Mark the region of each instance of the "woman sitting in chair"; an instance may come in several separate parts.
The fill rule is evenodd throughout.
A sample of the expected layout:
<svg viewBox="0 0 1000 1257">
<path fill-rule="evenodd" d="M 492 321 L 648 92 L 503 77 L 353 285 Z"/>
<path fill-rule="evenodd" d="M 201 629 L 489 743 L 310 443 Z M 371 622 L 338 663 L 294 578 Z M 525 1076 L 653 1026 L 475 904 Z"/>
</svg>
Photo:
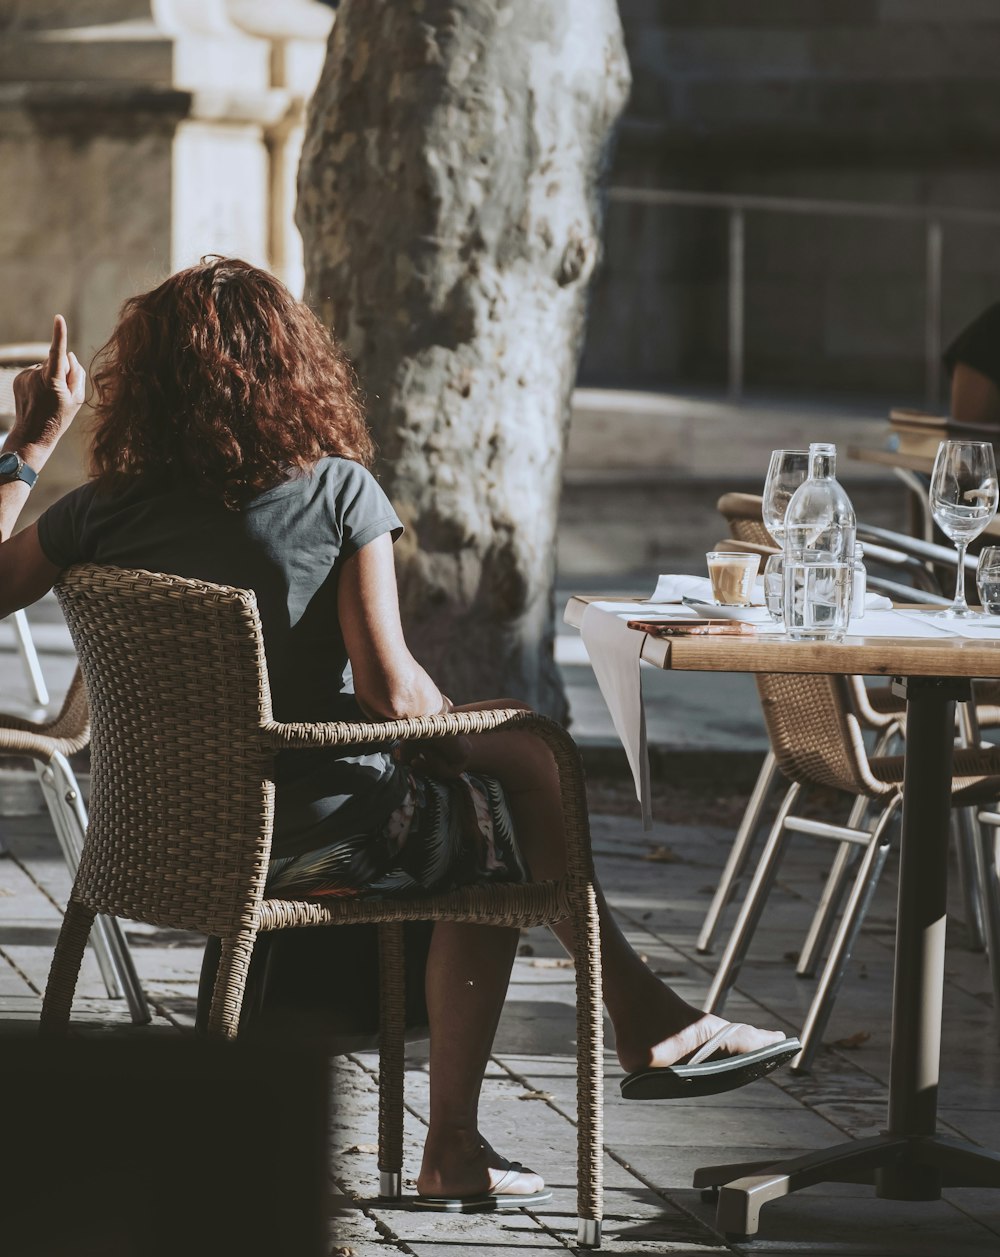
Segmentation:
<svg viewBox="0 0 1000 1257">
<path fill-rule="evenodd" d="M 451 711 L 453 706 L 409 652 L 400 623 L 392 548 L 403 527 L 371 472 L 373 449 L 347 361 L 314 315 L 269 274 L 238 260 L 209 258 L 128 301 L 95 370 L 93 476 L 12 539 L 11 528 L 31 485 L 84 400 L 85 372 L 68 348 L 65 321 L 57 316 L 49 359 L 16 377 L 18 416 L 0 465 L 0 615 L 31 603 L 48 591 L 63 568 L 81 561 L 162 572 L 255 590 L 263 627 L 275 718 L 284 721 L 394 719 Z M 325 749 L 278 756 L 276 817 L 268 888 L 271 895 L 399 895 L 482 882 L 559 878 L 563 872 L 563 823 L 555 764 L 546 746 L 530 734 L 499 730 L 479 737 L 437 740 L 407 763 L 387 751 L 343 757 Z M 427 1207 L 515 1207 L 547 1198 L 542 1178 L 495 1153 L 477 1129 L 478 1097 L 519 938 L 517 929 L 438 921 L 434 928 L 426 970 L 431 1089 L 430 1122 L 417 1189 Z M 747 1083 L 796 1054 L 798 1041 L 700 1012 L 660 982 L 632 950 L 598 892 L 605 999 L 621 1064 L 646 1096 L 705 1095 Z M 554 931 L 570 942 L 565 922 Z"/>
</svg>

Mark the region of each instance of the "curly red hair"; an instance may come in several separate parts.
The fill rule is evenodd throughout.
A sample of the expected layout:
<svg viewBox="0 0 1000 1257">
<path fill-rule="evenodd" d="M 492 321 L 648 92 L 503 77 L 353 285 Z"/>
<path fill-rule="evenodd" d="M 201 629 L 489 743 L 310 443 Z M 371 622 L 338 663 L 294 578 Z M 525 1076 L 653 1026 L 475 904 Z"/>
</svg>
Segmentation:
<svg viewBox="0 0 1000 1257">
<path fill-rule="evenodd" d="M 272 275 L 241 260 L 211 256 L 171 276 L 155 289 L 127 300 L 111 338 L 99 352 L 93 372 L 95 391 L 92 473 L 102 488 L 118 487 L 139 477 L 178 478 L 197 492 L 236 507 L 328 455 L 339 455 L 370 467 L 375 455 L 350 363 L 315 315 Z"/>
</svg>

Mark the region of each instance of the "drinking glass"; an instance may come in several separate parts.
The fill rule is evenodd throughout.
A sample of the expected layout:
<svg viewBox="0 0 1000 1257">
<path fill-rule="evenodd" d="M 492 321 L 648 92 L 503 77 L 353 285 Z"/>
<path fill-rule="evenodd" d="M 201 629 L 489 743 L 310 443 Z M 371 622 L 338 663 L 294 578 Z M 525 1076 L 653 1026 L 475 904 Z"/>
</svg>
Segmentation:
<svg viewBox="0 0 1000 1257">
<path fill-rule="evenodd" d="M 932 515 L 939 527 L 955 543 L 957 554 L 956 589 L 953 604 L 939 615 L 946 618 L 965 617 L 973 614 L 966 603 L 964 561 L 968 543 L 981 533 L 997 512 L 998 500 L 997 472 L 992 444 L 987 442 L 945 441 L 940 444 L 934 464 L 929 493 Z"/>
<path fill-rule="evenodd" d="M 783 591 L 784 575 L 783 571 L 784 557 L 782 553 L 769 555 L 766 561 L 763 573 L 763 587 L 766 608 L 772 620 L 782 623 L 783 617 Z"/>
<path fill-rule="evenodd" d="M 990 615 L 1000 615 L 1000 546 L 989 546 L 983 548 L 979 556 L 977 571 L 977 586 L 980 602 L 984 612 Z"/>
<path fill-rule="evenodd" d="M 746 606 L 751 605 L 753 584 L 760 565 L 760 555 L 742 552 L 710 551 L 706 556 L 713 598 L 717 605 Z"/>
<path fill-rule="evenodd" d="M 809 466 L 809 455 L 807 450 L 791 450 L 780 449 L 772 451 L 763 491 L 762 517 L 765 528 L 780 548 L 784 543 L 784 521 L 788 504 L 796 489 L 808 478 Z"/>
<path fill-rule="evenodd" d="M 841 640 L 849 628 L 853 583 L 853 563 L 830 559 L 824 552 L 807 552 L 796 560 L 786 558 L 784 563 L 783 618 L 786 633 L 793 640 Z"/>
</svg>

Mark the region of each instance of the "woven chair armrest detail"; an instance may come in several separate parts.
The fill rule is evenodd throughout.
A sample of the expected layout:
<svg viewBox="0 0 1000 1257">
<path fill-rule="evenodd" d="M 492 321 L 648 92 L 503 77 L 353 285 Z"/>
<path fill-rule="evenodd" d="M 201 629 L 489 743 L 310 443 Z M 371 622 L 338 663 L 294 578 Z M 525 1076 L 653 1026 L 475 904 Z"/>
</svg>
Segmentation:
<svg viewBox="0 0 1000 1257">
<path fill-rule="evenodd" d="M 16 725 L 4 718 L 0 722 L 0 754 L 21 754 L 48 761 L 57 753 L 69 756 L 85 748 L 89 739 L 87 735 L 82 735 L 76 738 L 56 738 L 46 731 L 46 725 L 34 725 L 30 722 L 18 721 Z"/>
<path fill-rule="evenodd" d="M 28 730 L 11 728 L 6 726 L 0 726 L 0 755 L 12 755 L 23 756 L 50 762 L 55 751 L 59 749 L 52 740 Z"/>
<path fill-rule="evenodd" d="M 487 709 L 482 711 L 464 712 L 416 717 L 392 721 L 368 722 L 298 723 L 266 722 L 260 727 L 266 744 L 270 749 L 297 749 L 321 747 L 342 747 L 402 740 L 423 740 L 435 737 L 476 734 L 504 728 L 527 728 L 537 722 L 549 723 L 545 718 L 525 709 Z"/>
<path fill-rule="evenodd" d="M 425 739 L 459 734 L 472 736 L 496 730 L 519 730 L 535 734 L 547 744 L 556 764 L 559 780 L 566 844 L 567 884 L 576 889 L 594 879 L 583 769 L 579 751 L 570 735 L 556 722 L 531 710 L 496 708 L 372 723 L 286 724 L 271 721 L 262 723 L 260 733 L 266 747 L 273 750 L 313 747 L 347 747 L 398 740 Z"/>
<path fill-rule="evenodd" d="M 1000 752 L 986 748 L 956 748 L 953 753 L 952 772 L 953 781 L 977 779 L 990 783 L 1000 780 Z M 871 761 L 872 770 L 880 781 L 903 783 L 904 757 L 899 755 L 877 757 Z"/>
<path fill-rule="evenodd" d="M 35 721 L 6 712 L 0 712 L 0 731 L 15 731 L 40 735 L 44 735 L 48 732 L 49 724 Z"/>
<path fill-rule="evenodd" d="M 22 734 L 34 739 L 36 744 L 46 741 L 51 745 L 51 749 L 70 756 L 86 747 L 90 738 L 90 722 L 86 691 L 79 668 L 77 668 L 58 714 L 43 721 L 37 721 L 6 712 L 0 712 L 0 739 L 8 731 Z M 5 749 L 10 749 L 6 738 L 3 743 Z"/>
</svg>

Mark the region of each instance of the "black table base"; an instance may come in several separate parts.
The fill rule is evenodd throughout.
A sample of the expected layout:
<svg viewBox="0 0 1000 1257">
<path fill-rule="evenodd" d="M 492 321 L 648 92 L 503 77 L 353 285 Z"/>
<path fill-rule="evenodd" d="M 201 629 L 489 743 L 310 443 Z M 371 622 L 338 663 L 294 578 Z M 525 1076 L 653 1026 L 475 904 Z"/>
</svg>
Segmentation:
<svg viewBox="0 0 1000 1257">
<path fill-rule="evenodd" d="M 719 1189 L 717 1226 L 729 1238 L 745 1238 L 757 1233 L 762 1205 L 820 1182 L 872 1183 L 879 1197 L 914 1201 L 939 1199 L 942 1187 L 974 1186 L 1000 1188 L 1000 1153 L 936 1133 L 945 942 L 948 838 L 956 702 L 971 698 L 969 682 L 963 679 L 919 677 L 895 681 L 893 689 L 907 699 L 905 762 L 887 1131 L 879 1136 L 850 1141 L 791 1159 L 699 1168 L 694 1177 L 695 1188 Z"/>
</svg>

